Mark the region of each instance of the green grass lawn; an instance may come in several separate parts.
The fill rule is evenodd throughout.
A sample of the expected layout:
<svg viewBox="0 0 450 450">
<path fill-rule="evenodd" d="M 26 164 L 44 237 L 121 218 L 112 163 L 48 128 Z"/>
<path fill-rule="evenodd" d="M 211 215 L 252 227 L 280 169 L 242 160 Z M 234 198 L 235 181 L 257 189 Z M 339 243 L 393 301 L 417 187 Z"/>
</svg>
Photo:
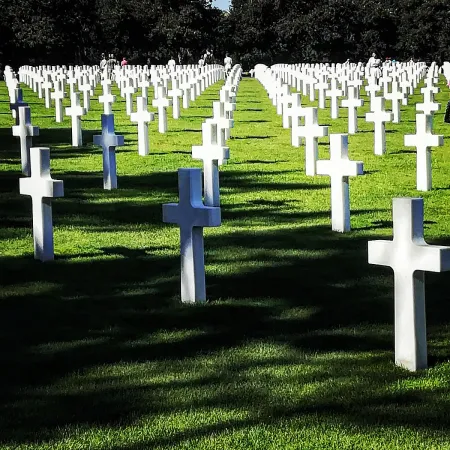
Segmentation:
<svg viewBox="0 0 450 450">
<path fill-rule="evenodd" d="M 34 260 L 31 227 L 31 198 L 19 195 L 19 139 L 11 135 L 12 121 L 5 84 L 0 82 L 0 376 L 0 449 L 88 449 L 129 450 L 152 449 L 450 449 L 450 340 L 449 273 L 427 275 L 427 314 L 430 369 L 413 374 L 394 366 L 393 315 L 393 271 L 367 263 L 367 240 L 392 237 L 392 198 L 399 195 L 425 198 L 425 237 L 428 243 L 450 244 L 450 184 L 449 125 L 442 122 L 448 91 L 442 78 L 441 91 L 436 97 L 443 109 L 435 115 L 435 133 L 445 135 L 445 146 L 433 150 L 433 192 L 415 191 L 415 149 L 403 146 L 403 135 L 415 133 L 415 103 L 422 99 L 418 89 L 402 112 L 401 124 L 387 124 L 387 154 L 381 157 L 373 154 L 373 125 L 363 120 L 369 105 L 364 93 L 365 106 L 359 111 L 359 133 L 348 138 L 350 159 L 364 161 L 366 175 L 350 179 L 352 232 L 342 235 L 331 231 L 329 177 L 304 175 L 304 150 L 290 145 L 290 130 L 285 130 L 261 83 L 247 77 L 240 83 L 229 163 L 221 168 L 222 227 L 205 230 L 207 305 L 181 306 L 179 294 L 179 228 L 162 223 L 162 203 L 178 202 L 178 167 L 201 167 L 201 161 L 191 159 L 191 146 L 201 144 L 201 124 L 211 113 L 223 81 L 207 89 L 179 120 L 169 119 L 169 133 L 162 135 L 157 132 L 157 121 L 150 123 L 151 155 L 142 158 L 137 152 L 137 127 L 125 114 L 125 101 L 119 96 L 114 106 L 117 133 L 125 136 L 125 146 L 117 149 L 118 190 L 103 191 L 101 149 L 92 145 L 92 135 L 100 134 L 102 106 L 96 102 L 83 121 L 85 148 L 71 148 L 70 118 L 56 125 L 53 111 L 45 109 L 43 100 L 25 86 L 24 98 L 31 106 L 33 124 L 40 127 L 40 137 L 33 140 L 35 146 L 50 146 L 53 178 L 64 180 L 65 197 L 53 202 L 55 261 L 44 264 Z M 320 125 L 330 125 L 330 134 L 347 132 L 346 109 L 341 109 L 341 119 L 331 121 L 328 110 L 319 110 Z M 320 139 L 320 157 L 328 159 L 328 138 Z"/>
</svg>

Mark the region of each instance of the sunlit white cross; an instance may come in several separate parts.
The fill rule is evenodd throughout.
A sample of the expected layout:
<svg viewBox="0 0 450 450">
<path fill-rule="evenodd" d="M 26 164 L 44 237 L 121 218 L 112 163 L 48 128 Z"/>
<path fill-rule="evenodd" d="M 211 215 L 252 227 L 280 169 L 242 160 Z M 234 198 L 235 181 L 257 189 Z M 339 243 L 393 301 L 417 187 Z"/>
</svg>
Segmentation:
<svg viewBox="0 0 450 450">
<path fill-rule="evenodd" d="M 395 364 L 411 371 L 427 368 L 427 352 L 425 298 L 425 272 L 441 272 L 450 270 L 450 247 L 435 246 L 429 245 L 425 242 L 423 224 L 424 217 L 423 198 L 393 198 L 393 241 L 377 240 L 368 242 L 368 258 L 369 264 L 379 265 L 391 267 L 394 272 L 395 333 Z"/>
<path fill-rule="evenodd" d="M 219 130 L 223 130 L 226 141 L 230 138 L 230 129 L 234 127 L 234 120 L 229 119 L 226 117 L 225 104 L 219 101 L 220 102 L 213 102 L 213 118 L 206 119 L 206 122 L 211 123 L 216 123 L 219 129 Z"/>
<path fill-rule="evenodd" d="M 65 93 L 63 87 L 63 83 L 60 81 L 55 81 L 54 88 L 54 92 L 51 93 L 52 100 L 53 98 L 55 102 L 55 118 L 56 122 L 60 123 L 63 122 L 63 100 L 65 96 Z"/>
<path fill-rule="evenodd" d="M 339 232 L 347 232 L 351 230 L 350 221 L 349 179 L 349 176 L 356 176 L 363 175 L 363 162 L 349 160 L 348 151 L 348 135 L 344 134 L 330 134 L 330 160 L 321 160 L 317 161 L 317 174 L 330 176 L 331 180 L 331 208 L 332 230 Z"/>
<path fill-rule="evenodd" d="M 153 100 L 152 105 L 158 108 L 158 128 L 160 133 L 166 133 L 168 129 L 167 114 L 167 108 L 172 105 L 172 100 L 166 97 L 166 92 L 164 86 L 158 86 L 158 98 Z"/>
<path fill-rule="evenodd" d="M 173 109 L 173 118 L 176 119 L 180 118 L 180 99 L 183 95 L 184 91 L 179 87 L 179 81 L 176 77 L 172 78 L 172 89 L 168 91 L 168 96 L 172 99 Z"/>
<path fill-rule="evenodd" d="M 51 198 L 62 197 L 64 194 L 63 181 L 51 179 L 50 170 L 50 148 L 43 148 L 35 147 L 30 149 L 31 163 L 31 176 L 19 179 L 20 189 L 20 194 L 31 196 L 32 200 L 33 235 L 34 245 L 34 258 L 43 261 L 54 260 L 53 230 Z"/>
<path fill-rule="evenodd" d="M 439 92 L 439 88 L 435 87 L 431 85 L 430 87 L 425 87 L 421 89 L 423 96 L 423 103 L 416 103 L 416 110 L 424 113 L 425 114 L 429 114 L 433 115 L 437 111 L 441 110 L 441 104 L 434 102 L 434 95 L 432 94 Z"/>
<path fill-rule="evenodd" d="M 402 92 L 398 85 L 398 81 L 392 81 L 392 92 L 385 92 L 384 97 L 392 102 L 392 106 L 393 118 L 392 123 L 400 123 L 400 101 L 405 97 L 405 93 Z"/>
<path fill-rule="evenodd" d="M 102 146 L 103 170 L 103 185 L 105 190 L 117 189 L 117 179 L 116 156 L 115 151 L 117 146 L 124 146 L 124 137 L 115 134 L 114 119 L 114 114 L 102 114 L 101 118 L 102 122 L 102 134 L 93 136 L 93 141 L 94 145 Z"/>
<path fill-rule="evenodd" d="M 276 102 L 277 114 L 282 115 L 283 113 L 283 104 L 290 100 L 290 89 L 289 85 L 286 84 L 282 84 L 278 90 L 277 88 L 276 98 Z"/>
<path fill-rule="evenodd" d="M 185 109 L 189 108 L 191 99 L 191 88 L 192 90 L 191 84 L 189 80 L 190 79 L 186 77 L 182 83 L 181 82 L 180 87 L 183 91 L 183 101 L 182 99 L 183 108 Z"/>
<path fill-rule="evenodd" d="M 85 75 L 82 78 L 82 83 L 80 87 L 80 90 L 83 94 L 83 108 L 87 111 L 85 112 L 89 111 L 90 107 L 91 87 L 91 83 L 90 85 L 88 77 L 89 76 Z"/>
<path fill-rule="evenodd" d="M 12 127 L 12 135 L 20 138 L 21 157 L 22 173 L 26 176 L 30 176 L 31 172 L 30 157 L 30 150 L 32 143 L 32 137 L 39 136 L 39 127 L 31 125 L 31 111 L 29 106 L 23 106 L 18 108 L 18 118 L 19 124 Z"/>
<path fill-rule="evenodd" d="M 301 101 L 302 97 L 300 93 L 291 94 L 291 106 L 283 110 L 283 128 L 287 128 L 294 127 L 294 123 L 299 127 L 299 122 L 298 118 L 304 116 L 304 110 L 305 108 L 301 105 Z"/>
<path fill-rule="evenodd" d="M 103 95 L 100 95 L 98 99 L 99 103 L 102 103 L 104 108 L 104 114 L 112 114 L 112 105 L 116 100 L 116 96 L 111 94 L 111 81 L 107 79 L 104 79 L 101 84 L 102 84 L 103 91 Z"/>
<path fill-rule="evenodd" d="M 19 119 L 18 108 L 28 106 L 28 103 L 24 102 L 23 99 L 23 92 L 21 88 L 15 88 L 14 91 L 14 102 L 10 102 L 10 110 L 12 111 L 12 115 L 15 120 L 16 125 L 20 124 L 19 123 Z"/>
<path fill-rule="evenodd" d="M 154 121 L 154 113 L 149 112 L 148 109 L 147 99 L 144 97 L 137 97 L 137 112 L 133 112 L 130 117 L 132 122 L 138 123 L 138 151 L 139 155 L 144 156 L 149 155 L 149 137 L 148 126 L 149 122 Z"/>
<path fill-rule="evenodd" d="M 358 123 L 357 108 L 363 106 L 364 101 L 358 97 L 357 88 L 352 86 L 348 86 L 347 92 L 348 98 L 341 101 L 341 106 L 348 109 L 348 134 L 355 134 L 358 129 Z"/>
<path fill-rule="evenodd" d="M 122 91 L 126 101 L 126 112 L 129 117 L 132 114 L 133 110 L 133 94 L 138 90 L 134 87 L 133 83 L 133 79 L 129 78 L 126 85 Z"/>
<path fill-rule="evenodd" d="M 316 175 L 316 162 L 318 158 L 318 138 L 328 136 L 328 126 L 320 126 L 318 123 L 318 107 L 309 107 L 303 109 L 303 115 L 305 118 L 305 122 L 303 126 L 299 126 L 297 121 L 293 120 L 292 125 L 292 145 L 296 147 L 300 147 L 300 139 L 302 136 L 305 140 L 305 163 L 306 175 L 312 176 Z"/>
<path fill-rule="evenodd" d="M 146 98 L 148 104 L 148 90 L 151 85 L 151 83 L 148 78 L 148 76 L 144 73 L 142 75 L 138 85 L 141 89 L 141 97 Z"/>
<path fill-rule="evenodd" d="M 318 91 L 318 106 L 321 110 L 326 108 L 326 92 L 329 88 L 329 84 L 326 77 L 327 76 L 323 76 L 321 80 L 315 85 L 315 87 Z"/>
<path fill-rule="evenodd" d="M 230 94 L 229 90 L 222 88 L 220 91 L 219 97 L 220 101 L 221 102 L 225 104 L 225 110 L 227 114 L 227 118 L 228 118 L 232 119 L 233 111 L 237 110 L 236 109 L 236 97 L 231 97 Z"/>
<path fill-rule="evenodd" d="M 204 186 L 204 204 L 208 206 L 220 206 L 219 164 L 227 161 L 230 156 L 229 148 L 225 146 L 225 138 L 224 134 L 217 123 L 207 122 L 202 123 L 202 130 L 203 146 L 192 146 L 192 158 L 203 160 Z"/>
<path fill-rule="evenodd" d="M 53 84 L 51 80 L 50 75 L 46 75 L 45 80 L 42 84 L 42 88 L 44 92 L 45 106 L 48 110 L 51 106 L 51 89 L 53 88 Z"/>
<path fill-rule="evenodd" d="M 393 121 L 393 113 L 385 111 L 385 101 L 384 97 L 374 97 L 372 102 L 373 104 L 373 112 L 366 113 L 366 122 L 374 122 L 374 151 L 375 155 L 381 155 L 385 154 L 386 150 L 386 140 L 385 123 Z"/>
<path fill-rule="evenodd" d="M 201 169 L 196 168 L 186 169 L 178 169 L 179 197 L 179 204 L 163 204 L 163 222 L 177 224 L 180 228 L 181 279 L 181 301 L 190 303 L 206 301 L 203 227 L 218 227 L 221 223 L 221 208 L 205 206 L 202 201 L 202 186 Z"/>
<path fill-rule="evenodd" d="M 405 135 L 404 140 L 405 146 L 409 146 L 416 147 L 417 153 L 417 165 L 416 170 L 417 190 L 422 191 L 427 191 L 431 190 L 432 184 L 431 151 L 430 147 L 443 146 L 444 142 L 444 138 L 443 135 L 432 135 L 433 117 L 434 116 L 422 114 L 416 114 L 416 135 Z"/>
<path fill-rule="evenodd" d="M 86 109 L 80 106 L 80 94 L 76 92 L 71 96 L 71 106 L 66 108 L 66 115 L 71 117 L 72 131 L 72 146 L 79 147 L 83 145 L 82 138 L 81 120 L 81 116 L 86 114 Z"/>
<path fill-rule="evenodd" d="M 366 93 L 368 93 L 370 97 L 370 111 L 373 112 L 374 110 L 374 100 L 376 97 L 377 91 L 378 93 L 381 89 L 381 88 L 378 84 L 374 83 L 369 83 L 365 88 Z"/>
<path fill-rule="evenodd" d="M 342 90 L 337 88 L 337 82 L 336 78 L 332 78 L 331 81 L 331 89 L 326 91 L 326 96 L 330 97 L 331 111 L 331 119 L 335 119 L 339 118 L 339 108 L 338 101 L 339 97 L 343 95 L 343 91 Z"/>
</svg>

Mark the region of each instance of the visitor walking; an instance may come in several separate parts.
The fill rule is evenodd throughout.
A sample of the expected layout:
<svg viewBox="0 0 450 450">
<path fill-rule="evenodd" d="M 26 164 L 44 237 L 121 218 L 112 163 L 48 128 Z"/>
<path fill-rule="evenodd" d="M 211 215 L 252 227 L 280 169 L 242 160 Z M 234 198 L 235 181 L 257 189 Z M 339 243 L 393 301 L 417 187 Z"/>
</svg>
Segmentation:
<svg viewBox="0 0 450 450">
<path fill-rule="evenodd" d="M 228 76 L 231 70 L 232 66 L 232 60 L 227 53 L 226 56 L 224 60 L 225 68 L 225 72 L 226 76 Z"/>
</svg>

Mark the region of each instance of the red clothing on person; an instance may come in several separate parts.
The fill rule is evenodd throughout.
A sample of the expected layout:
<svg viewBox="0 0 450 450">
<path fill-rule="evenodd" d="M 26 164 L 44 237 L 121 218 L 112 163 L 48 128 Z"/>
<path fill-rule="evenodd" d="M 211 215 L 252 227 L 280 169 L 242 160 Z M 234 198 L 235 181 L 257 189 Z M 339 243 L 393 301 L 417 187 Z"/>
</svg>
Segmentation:
<svg viewBox="0 0 450 450">
<path fill-rule="evenodd" d="M 124 57 L 121 63 L 121 65 L 122 67 L 127 65 L 128 63 L 126 59 Z"/>
</svg>

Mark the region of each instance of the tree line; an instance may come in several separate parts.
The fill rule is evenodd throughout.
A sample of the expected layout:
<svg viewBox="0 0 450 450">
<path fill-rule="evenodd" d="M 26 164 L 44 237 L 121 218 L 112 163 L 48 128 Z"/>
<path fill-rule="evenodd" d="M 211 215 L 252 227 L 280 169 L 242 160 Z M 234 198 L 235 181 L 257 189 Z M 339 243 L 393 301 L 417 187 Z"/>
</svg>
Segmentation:
<svg viewBox="0 0 450 450">
<path fill-rule="evenodd" d="M 373 51 L 381 58 L 389 57 L 399 60 L 411 59 L 442 62 L 450 59 L 449 39 L 450 35 L 450 9 L 444 0 L 233 0 L 229 13 L 211 6 L 211 0 L 14 0 L 0 0 L 0 62 L 15 67 L 25 64 L 69 65 L 74 64 L 98 64 L 102 53 L 113 53 L 117 59 L 126 58 L 130 64 L 166 64 L 171 57 L 183 64 L 197 63 L 203 53 L 210 49 L 217 63 L 222 63 L 226 52 L 247 71 L 259 62 L 269 65 L 277 63 L 366 61 Z"/>
</svg>

